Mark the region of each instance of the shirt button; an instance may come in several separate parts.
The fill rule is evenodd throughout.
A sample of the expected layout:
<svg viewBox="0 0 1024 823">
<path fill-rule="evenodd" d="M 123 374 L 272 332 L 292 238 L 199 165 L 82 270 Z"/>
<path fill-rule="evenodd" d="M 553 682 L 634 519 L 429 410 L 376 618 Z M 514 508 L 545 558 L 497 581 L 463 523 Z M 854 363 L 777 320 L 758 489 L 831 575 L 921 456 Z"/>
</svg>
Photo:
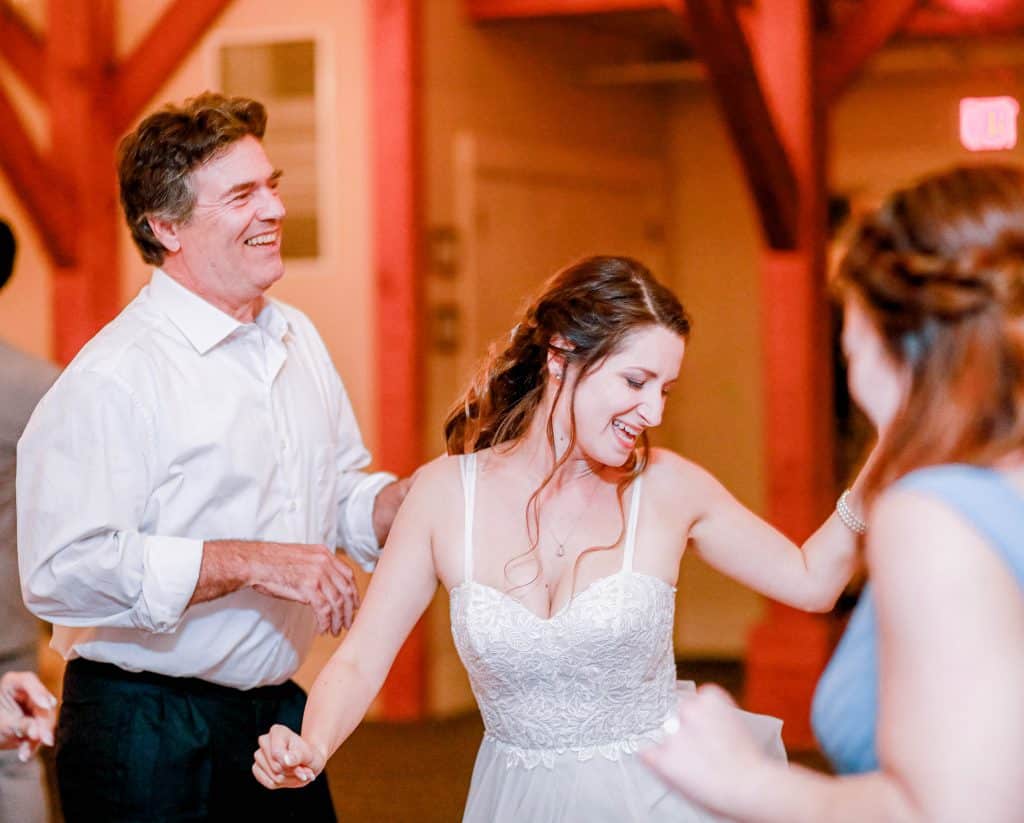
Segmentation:
<svg viewBox="0 0 1024 823">
<path fill-rule="evenodd" d="M 285 439 L 281 439 L 280 444 L 282 451 L 287 451 L 288 449 L 288 441 Z"/>
<path fill-rule="evenodd" d="M 298 501 L 293 500 L 288 503 L 288 509 L 293 512 L 298 509 Z"/>
</svg>

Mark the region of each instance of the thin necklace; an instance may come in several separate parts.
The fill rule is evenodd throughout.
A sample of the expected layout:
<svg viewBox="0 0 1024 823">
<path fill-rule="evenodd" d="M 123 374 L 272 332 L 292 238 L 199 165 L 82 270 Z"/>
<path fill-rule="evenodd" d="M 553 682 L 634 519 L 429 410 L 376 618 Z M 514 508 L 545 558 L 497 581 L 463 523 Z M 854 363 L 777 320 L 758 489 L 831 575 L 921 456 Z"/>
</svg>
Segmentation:
<svg viewBox="0 0 1024 823">
<path fill-rule="evenodd" d="M 600 484 L 599 478 L 594 484 L 587 498 L 587 501 L 573 521 L 569 529 L 564 538 L 560 539 L 548 523 L 546 530 L 556 544 L 556 557 L 564 557 L 565 553 L 565 547 L 574 534 L 584 515 L 589 509 L 596 495 L 596 491 Z"/>
</svg>

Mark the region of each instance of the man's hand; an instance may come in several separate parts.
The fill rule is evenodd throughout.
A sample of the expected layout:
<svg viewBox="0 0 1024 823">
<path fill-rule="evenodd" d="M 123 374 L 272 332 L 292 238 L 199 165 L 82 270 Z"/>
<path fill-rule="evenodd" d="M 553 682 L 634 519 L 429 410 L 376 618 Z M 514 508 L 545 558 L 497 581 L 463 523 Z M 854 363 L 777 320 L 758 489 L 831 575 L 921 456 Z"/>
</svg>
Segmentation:
<svg viewBox="0 0 1024 823">
<path fill-rule="evenodd" d="M 212 599 L 244 587 L 250 587 L 259 592 L 279 599 L 308 604 L 316 616 L 319 632 L 336 634 L 350 627 L 359 604 L 359 595 L 352 569 L 324 545 L 236 541 L 226 540 L 205 542 L 199 580 L 190 605 Z"/>
<path fill-rule="evenodd" d="M 401 504 L 409 490 L 415 477 L 415 473 L 408 477 L 402 478 L 383 487 L 375 498 L 372 519 L 374 530 L 379 546 L 383 547 L 390 532 L 391 526 Z"/>
<path fill-rule="evenodd" d="M 257 544 L 261 547 L 254 552 L 251 562 L 251 585 L 256 591 L 281 599 L 308 604 L 316 615 L 319 632 L 338 635 L 343 627 L 346 631 L 351 625 L 359 605 L 359 595 L 353 572 L 349 566 L 326 547 L 291 544 Z"/>
<path fill-rule="evenodd" d="M 374 501 L 373 520 L 373 527 L 380 547 L 384 546 L 388 537 L 393 521 L 404 499 L 418 476 L 426 467 L 446 458 L 447 454 L 442 454 L 432 460 L 421 465 L 410 475 L 393 482 L 381 489 Z"/>
<path fill-rule="evenodd" d="M 56 720 L 56 698 L 45 688 L 36 675 L 30 672 L 7 672 L 0 680 L 0 749 L 18 748 L 20 761 L 26 762 L 42 744 L 54 745 L 53 731 Z"/>
</svg>

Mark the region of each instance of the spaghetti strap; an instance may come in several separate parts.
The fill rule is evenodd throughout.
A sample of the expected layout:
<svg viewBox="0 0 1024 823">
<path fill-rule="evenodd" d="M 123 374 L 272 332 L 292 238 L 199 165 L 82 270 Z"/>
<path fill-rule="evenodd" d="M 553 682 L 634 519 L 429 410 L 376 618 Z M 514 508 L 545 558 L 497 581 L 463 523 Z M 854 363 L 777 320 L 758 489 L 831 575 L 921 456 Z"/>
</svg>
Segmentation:
<svg viewBox="0 0 1024 823">
<path fill-rule="evenodd" d="M 639 508 L 639 504 L 642 485 L 642 475 L 638 475 L 633 482 L 633 487 L 631 495 L 623 562 L 623 571 L 632 573 Z"/>
<path fill-rule="evenodd" d="M 462 477 L 464 496 L 464 582 L 471 582 L 473 578 L 473 546 L 472 539 L 475 503 L 476 481 L 476 453 L 460 454 L 460 466 Z"/>
</svg>

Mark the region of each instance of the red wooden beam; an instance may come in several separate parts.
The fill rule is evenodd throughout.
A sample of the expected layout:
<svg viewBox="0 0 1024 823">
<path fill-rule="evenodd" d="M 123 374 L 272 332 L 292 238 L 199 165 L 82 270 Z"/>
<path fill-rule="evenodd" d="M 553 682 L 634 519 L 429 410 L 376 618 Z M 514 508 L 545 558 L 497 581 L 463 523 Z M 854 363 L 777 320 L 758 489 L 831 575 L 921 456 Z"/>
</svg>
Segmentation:
<svg viewBox="0 0 1024 823">
<path fill-rule="evenodd" d="M 674 5 L 677 0 L 466 0 L 466 7 L 470 17 L 476 21 L 560 16 L 567 16 L 638 11 L 664 10 Z"/>
<path fill-rule="evenodd" d="M 375 341 L 377 364 L 378 459 L 383 466 L 404 474 L 420 465 L 422 453 L 422 388 L 419 274 L 420 219 L 419 208 L 420 147 L 418 24 L 419 0 L 377 0 L 370 4 L 372 121 L 373 241 L 376 308 Z M 426 706 L 426 634 L 421 620 L 399 653 L 381 695 L 384 713 L 390 719 L 412 719 L 423 716 Z"/>
<path fill-rule="evenodd" d="M 119 216 L 113 160 L 116 136 L 111 130 L 111 69 L 115 55 L 115 16 L 118 0 L 48 0 L 49 18 L 53 23 L 48 34 L 48 64 L 50 119 L 53 150 L 51 162 L 63 183 L 75 194 L 74 263 L 56 267 L 53 280 L 54 330 L 54 356 L 66 363 L 120 308 L 120 278 L 117 264 Z"/>
<path fill-rule="evenodd" d="M 114 100 L 112 129 L 115 134 L 124 133 L 184 58 L 197 44 L 209 28 L 233 0 L 173 0 L 136 48 L 116 70 L 113 85 Z"/>
<path fill-rule="evenodd" d="M 990 12 L 980 9 L 974 12 L 955 13 L 946 9 L 931 7 L 921 8 L 912 15 L 904 29 L 908 35 L 922 37 L 960 37 L 990 35 L 1011 35 L 1024 33 L 1024 7 L 1019 3 L 1009 3 Z"/>
<path fill-rule="evenodd" d="M 707 68 L 717 102 L 724 116 L 757 207 L 762 230 L 770 247 L 779 250 L 794 249 L 798 241 L 797 221 L 798 189 L 795 174 L 762 89 L 746 37 L 730 0 L 689 0 L 686 7 L 688 25 L 696 48 Z"/>
<path fill-rule="evenodd" d="M 41 155 L 25 130 L 17 113 L 4 91 L 0 87 L 0 166 L 20 199 L 42 240 L 46 251 L 56 265 L 69 264 L 74 260 L 74 232 L 68 194 L 58 183 L 58 178 L 51 164 Z"/>
<path fill-rule="evenodd" d="M 46 93 L 44 67 L 45 45 L 44 41 L 5 0 L 0 0 L 0 52 L 21 80 L 33 93 L 42 98 Z"/>
<path fill-rule="evenodd" d="M 835 100 L 852 82 L 871 56 L 883 46 L 909 19 L 919 4 L 919 0 L 862 0 L 838 31 L 824 36 L 819 48 L 819 58 L 817 68 L 820 94 L 826 105 Z"/>
</svg>

